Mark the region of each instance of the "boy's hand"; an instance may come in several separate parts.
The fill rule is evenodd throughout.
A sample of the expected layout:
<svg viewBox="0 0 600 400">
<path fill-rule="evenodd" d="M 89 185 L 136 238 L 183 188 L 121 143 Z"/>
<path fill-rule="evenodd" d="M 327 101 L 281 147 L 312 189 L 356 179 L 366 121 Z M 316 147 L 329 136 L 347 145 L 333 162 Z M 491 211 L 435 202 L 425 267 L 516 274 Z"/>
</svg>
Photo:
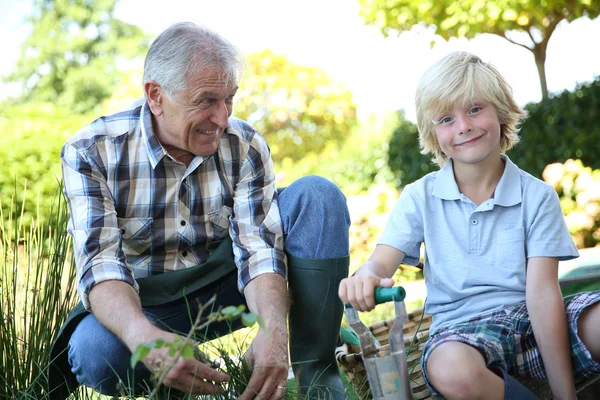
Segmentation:
<svg viewBox="0 0 600 400">
<path fill-rule="evenodd" d="M 343 279 L 340 284 L 338 293 L 340 298 L 344 303 L 352 305 L 357 311 L 371 311 L 375 306 L 374 292 L 376 287 L 391 287 L 394 285 L 394 281 L 389 278 L 383 278 L 373 275 L 355 275 L 355 276 Z"/>
</svg>

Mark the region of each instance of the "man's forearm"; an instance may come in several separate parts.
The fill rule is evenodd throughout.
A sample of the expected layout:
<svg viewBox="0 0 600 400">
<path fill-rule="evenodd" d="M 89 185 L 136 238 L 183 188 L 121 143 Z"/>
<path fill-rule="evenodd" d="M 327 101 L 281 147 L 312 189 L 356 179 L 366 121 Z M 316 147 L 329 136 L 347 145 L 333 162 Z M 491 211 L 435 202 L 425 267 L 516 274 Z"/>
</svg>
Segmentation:
<svg viewBox="0 0 600 400">
<path fill-rule="evenodd" d="M 527 306 L 536 340 L 539 347 L 547 374 L 548 380 L 554 395 L 556 399 L 567 398 L 573 394 L 574 385 L 573 381 L 570 348 L 567 326 L 562 297 L 558 288 L 544 288 L 533 296 L 527 295 Z"/>
<path fill-rule="evenodd" d="M 254 313 L 259 315 L 264 320 L 267 327 L 276 326 L 285 326 L 290 304 L 290 299 L 287 288 L 287 283 L 281 275 L 274 273 L 264 274 L 258 276 L 248 283 L 244 290 L 244 294 L 249 310 Z"/>
<path fill-rule="evenodd" d="M 125 343 L 128 348 L 133 351 L 140 343 L 144 342 L 143 332 L 147 332 L 153 326 L 143 313 L 139 296 L 133 287 L 125 282 L 116 280 L 111 280 L 102 282 L 93 287 L 89 295 L 91 310 L 100 323 L 112 332 Z"/>
</svg>

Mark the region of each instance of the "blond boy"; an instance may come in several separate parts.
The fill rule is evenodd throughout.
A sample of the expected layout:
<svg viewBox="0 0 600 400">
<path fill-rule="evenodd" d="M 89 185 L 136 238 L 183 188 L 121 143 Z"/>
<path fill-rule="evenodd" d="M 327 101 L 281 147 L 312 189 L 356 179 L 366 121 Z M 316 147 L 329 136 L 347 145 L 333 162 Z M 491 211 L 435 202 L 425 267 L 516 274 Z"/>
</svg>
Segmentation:
<svg viewBox="0 0 600 400">
<path fill-rule="evenodd" d="M 558 261 L 576 258 L 578 254 L 565 224 L 558 197 L 553 188 L 518 168 L 504 153 L 518 142 L 519 124 L 527 114 L 517 106 L 509 85 L 495 67 L 466 52 L 454 52 L 428 68 L 420 81 L 416 97 L 417 116 L 422 154 L 431 154 L 440 169 L 405 187 L 371 257 L 353 276 L 341 281 L 339 297 L 362 312 L 374 308 L 374 287 L 394 285 L 391 278 L 400 263 L 416 265 L 419 260 L 421 243 L 425 244 L 426 311 L 434 316 L 429 339 L 423 351 L 423 375 L 431 390 L 449 399 L 536 399 L 534 395 L 510 375 L 517 375 L 548 380 L 555 399 L 576 399 L 574 381 L 600 372 L 600 292 L 582 293 L 563 299 L 558 283 Z"/>
</svg>

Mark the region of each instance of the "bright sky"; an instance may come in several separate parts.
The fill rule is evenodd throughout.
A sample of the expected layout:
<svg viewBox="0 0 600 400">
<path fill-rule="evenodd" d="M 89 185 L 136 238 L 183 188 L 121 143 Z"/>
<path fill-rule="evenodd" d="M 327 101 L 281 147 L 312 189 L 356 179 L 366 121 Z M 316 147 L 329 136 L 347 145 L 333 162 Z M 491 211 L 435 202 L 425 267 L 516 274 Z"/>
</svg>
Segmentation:
<svg viewBox="0 0 600 400">
<path fill-rule="evenodd" d="M 334 79 L 346 85 L 352 92 L 361 115 L 404 109 L 409 119 L 414 120 L 414 96 L 416 84 L 424 70 L 433 62 L 453 50 L 465 50 L 473 52 L 496 65 L 512 85 L 518 102 L 522 105 L 542 98 L 532 53 L 493 35 L 482 35 L 471 41 L 463 40 L 439 41 L 432 50 L 430 44 L 434 36 L 430 31 L 408 32 L 397 38 L 384 38 L 373 28 L 364 26 L 359 16 L 357 0 L 222 0 L 218 1 L 196 0 L 121 0 L 117 11 L 119 18 L 138 25 L 153 37 L 173 22 L 189 20 L 206 24 L 220 33 L 247 54 L 267 48 L 284 55 L 297 64 L 320 67 Z M 585 17 L 567 25 L 563 20 L 549 42 L 546 68 L 549 90 L 555 92 L 574 88 L 578 82 L 586 82 L 600 76 L 600 52 L 593 48 L 600 37 L 600 18 L 591 21 Z M 9 73 L 19 55 L 19 45 L 27 35 L 27 28 L 23 20 L 32 7 L 28 2 L 0 0 L 0 75 Z"/>
</svg>

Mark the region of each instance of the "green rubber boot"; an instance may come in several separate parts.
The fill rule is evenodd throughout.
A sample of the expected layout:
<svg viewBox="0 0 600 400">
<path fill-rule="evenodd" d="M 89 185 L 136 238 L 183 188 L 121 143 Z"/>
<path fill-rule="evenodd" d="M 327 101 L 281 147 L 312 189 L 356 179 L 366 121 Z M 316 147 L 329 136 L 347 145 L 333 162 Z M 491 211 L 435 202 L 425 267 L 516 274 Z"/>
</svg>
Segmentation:
<svg viewBox="0 0 600 400">
<path fill-rule="evenodd" d="M 340 377 L 335 357 L 335 351 L 343 310 L 343 305 L 338 296 L 338 289 L 340 281 L 348 276 L 349 257 L 329 259 L 303 259 L 288 256 L 288 278 L 292 299 L 289 321 L 290 339 L 290 356 L 299 394 L 316 399 L 329 399 L 340 400 L 345 399 L 345 389 Z"/>
</svg>

